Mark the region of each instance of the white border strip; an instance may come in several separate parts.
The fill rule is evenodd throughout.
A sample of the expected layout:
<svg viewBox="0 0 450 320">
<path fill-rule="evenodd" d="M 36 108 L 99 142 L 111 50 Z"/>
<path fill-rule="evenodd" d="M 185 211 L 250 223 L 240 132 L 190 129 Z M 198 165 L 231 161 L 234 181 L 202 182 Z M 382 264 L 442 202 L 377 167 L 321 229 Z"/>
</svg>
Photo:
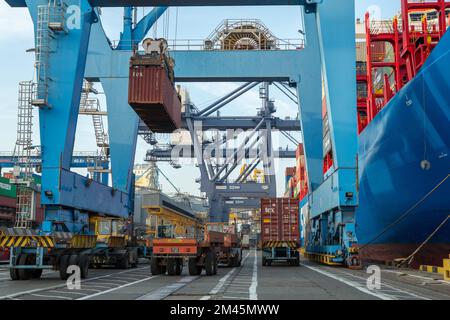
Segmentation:
<svg viewBox="0 0 450 320">
<path fill-rule="evenodd" d="M 257 277 L 257 260 L 258 262 L 257 256 L 257 252 L 258 251 L 254 250 L 254 259 L 253 270 L 251 286 L 249 288 L 249 299 L 252 300 L 258 300 L 257 289 L 258 282 Z"/>
<path fill-rule="evenodd" d="M 341 282 L 358 290 L 369 295 L 371 295 L 383 300 L 395 300 L 395 298 L 390 296 L 372 291 L 361 285 L 355 282 L 347 280 L 343 278 L 328 272 L 321 270 L 318 268 L 310 266 L 303 264 L 303 267 L 305 267 L 309 269 L 319 273 L 336 280 Z"/>
<path fill-rule="evenodd" d="M 76 299 L 77 300 L 85 300 L 102 295 L 108 293 L 115 291 L 119 289 L 123 288 L 140 283 L 151 279 L 156 277 L 158 276 L 152 276 L 142 279 L 116 287 L 100 292 L 90 295 Z"/>
</svg>

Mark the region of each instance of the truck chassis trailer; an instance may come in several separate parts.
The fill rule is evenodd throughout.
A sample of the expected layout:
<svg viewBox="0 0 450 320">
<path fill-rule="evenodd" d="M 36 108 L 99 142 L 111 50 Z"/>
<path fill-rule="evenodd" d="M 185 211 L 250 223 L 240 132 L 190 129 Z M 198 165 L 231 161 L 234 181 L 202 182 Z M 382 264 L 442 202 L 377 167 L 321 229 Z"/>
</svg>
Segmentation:
<svg viewBox="0 0 450 320">
<path fill-rule="evenodd" d="M 200 275 L 203 269 L 208 276 L 217 274 L 217 270 L 218 264 L 224 264 L 230 267 L 236 267 L 240 266 L 242 258 L 242 252 L 237 241 L 233 241 L 233 237 L 229 235 L 224 235 L 223 233 L 211 231 L 205 241 L 199 241 L 195 239 L 154 239 L 152 244 L 153 252 L 151 260 L 151 271 L 153 275 L 163 274 L 167 271 L 167 275 L 180 275 L 182 272 L 184 261 L 186 259 L 190 276 Z"/>
<path fill-rule="evenodd" d="M 292 266 L 300 266 L 300 254 L 297 246 L 295 243 L 277 242 L 270 244 L 265 244 L 262 250 L 262 262 L 263 266 L 271 266 L 273 262 L 285 262 Z"/>
<path fill-rule="evenodd" d="M 29 230 L 18 231 L 13 229 L 3 231 L 0 235 L 0 246 L 4 248 L 8 248 L 10 253 L 9 264 L 10 276 L 12 280 L 28 280 L 34 278 L 40 278 L 44 269 L 48 269 L 59 271 L 61 280 L 66 280 L 73 271 L 67 269 L 70 265 L 79 267 L 81 279 L 87 278 L 90 267 L 99 267 L 105 265 L 113 265 L 118 268 L 123 269 L 136 266 L 138 261 L 138 248 L 127 246 L 120 237 L 111 237 L 107 243 L 97 243 L 97 235 L 76 235 L 66 232 L 56 232 L 51 235 L 38 235 L 34 234 Z"/>
</svg>

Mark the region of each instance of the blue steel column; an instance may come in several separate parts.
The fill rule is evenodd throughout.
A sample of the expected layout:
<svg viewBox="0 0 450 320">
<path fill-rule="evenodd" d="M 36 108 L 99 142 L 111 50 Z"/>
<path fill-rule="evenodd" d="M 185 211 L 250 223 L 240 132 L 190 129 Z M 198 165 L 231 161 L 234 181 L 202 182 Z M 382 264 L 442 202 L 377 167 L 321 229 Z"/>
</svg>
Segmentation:
<svg viewBox="0 0 450 320">
<path fill-rule="evenodd" d="M 339 190 L 339 202 L 341 206 L 354 206 L 358 205 L 357 182 L 357 152 L 358 148 L 355 77 L 356 73 L 355 28 L 355 5 L 353 0 L 343 0 L 339 1 L 326 1 L 318 7 L 318 14 L 319 34 L 321 46 L 322 71 L 324 76 L 324 84 L 333 150 L 334 168 L 337 172 L 337 178 Z M 346 194 L 354 194 L 347 198 Z"/>
<path fill-rule="evenodd" d="M 40 122 L 40 137 L 42 148 L 42 204 L 59 204 L 60 194 L 59 186 L 60 182 L 60 169 L 69 170 L 71 162 L 82 86 L 91 24 L 96 15 L 87 0 L 67 0 L 65 4 L 79 6 L 81 15 L 79 28 L 69 29 L 67 33 L 61 32 L 56 34 L 54 39 L 50 40 L 55 51 L 49 54 L 47 70 L 48 80 L 48 104 L 52 107 L 48 109 L 41 108 L 39 112 Z M 39 5 L 48 5 L 48 0 L 39 1 L 27 0 L 26 3 L 36 28 L 37 20 L 37 9 Z M 44 194 L 48 191 L 53 194 L 50 198 Z"/>
<path fill-rule="evenodd" d="M 300 112 L 301 130 L 303 139 L 308 177 L 308 183 L 312 192 L 323 182 L 322 164 L 323 164 L 322 114 L 321 110 L 322 100 L 322 84 L 319 39 L 316 17 L 316 12 L 312 11 L 307 11 L 310 9 L 305 8 L 304 20 L 306 36 L 306 44 L 305 48 L 302 52 L 304 60 L 309 62 L 302 65 L 302 70 L 299 70 L 299 77 L 297 86 L 300 108 Z"/>
<path fill-rule="evenodd" d="M 101 82 L 106 98 L 108 114 L 108 126 L 110 146 L 112 177 L 112 183 L 113 187 L 130 194 L 131 178 L 133 168 L 138 132 L 139 118 L 132 108 L 128 105 L 128 78 L 100 78 Z"/>
</svg>

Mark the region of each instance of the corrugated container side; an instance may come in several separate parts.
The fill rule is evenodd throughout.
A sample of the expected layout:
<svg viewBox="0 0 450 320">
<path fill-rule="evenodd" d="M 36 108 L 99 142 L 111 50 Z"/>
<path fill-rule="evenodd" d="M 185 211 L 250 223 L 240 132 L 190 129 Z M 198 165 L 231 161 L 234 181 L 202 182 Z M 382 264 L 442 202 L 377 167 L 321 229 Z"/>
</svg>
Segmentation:
<svg viewBox="0 0 450 320">
<path fill-rule="evenodd" d="M 295 172 L 295 167 L 287 167 L 285 171 L 285 175 L 286 177 L 291 176 L 293 176 Z"/>
<path fill-rule="evenodd" d="M 167 74 L 166 70 L 162 67 L 150 66 L 133 65 L 130 67 L 129 84 L 129 103 L 140 117 L 147 125 L 150 129 L 156 132 L 170 132 L 181 127 L 181 103 L 177 93 Z"/>
<path fill-rule="evenodd" d="M 358 61 L 365 62 L 367 59 L 367 53 L 366 46 L 366 42 L 357 42 L 356 45 L 356 60 Z"/>
<path fill-rule="evenodd" d="M 297 160 L 300 156 L 304 155 L 304 148 L 303 144 L 299 144 L 297 147 L 296 152 L 296 156 Z"/>
<path fill-rule="evenodd" d="M 9 179 L 2 177 L 0 177 L 0 196 L 3 196 L 11 198 L 16 198 L 16 186 L 11 184 L 10 183 Z"/>
<path fill-rule="evenodd" d="M 273 241 L 294 242 L 298 244 L 300 239 L 299 228 L 299 204 L 298 200 L 290 198 L 269 198 L 261 200 L 261 237 L 262 243 Z"/>
</svg>

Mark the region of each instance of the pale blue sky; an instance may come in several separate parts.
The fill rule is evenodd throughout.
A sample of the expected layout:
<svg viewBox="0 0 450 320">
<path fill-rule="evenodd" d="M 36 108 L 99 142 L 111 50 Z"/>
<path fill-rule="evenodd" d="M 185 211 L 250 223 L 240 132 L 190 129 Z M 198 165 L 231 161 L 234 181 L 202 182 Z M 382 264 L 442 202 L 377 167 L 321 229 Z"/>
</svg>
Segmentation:
<svg viewBox="0 0 450 320">
<path fill-rule="evenodd" d="M 16 135 L 17 103 L 17 89 L 19 81 L 32 79 L 33 74 L 34 54 L 24 52 L 33 46 L 32 25 L 26 10 L 9 8 L 4 1 L 0 0 L 0 146 L 0 151 L 13 151 Z M 171 8 L 169 12 L 169 38 L 173 38 L 175 34 L 175 26 L 177 23 L 177 39 L 205 39 L 211 32 L 223 19 L 231 18 L 257 18 L 267 25 L 276 36 L 283 39 L 299 37 L 297 31 L 300 27 L 299 8 L 295 7 L 243 7 L 189 8 L 184 7 L 179 9 Z M 192 84 L 188 86 L 193 102 L 200 106 L 204 105 L 234 88 L 235 84 Z M 368 8 L 382 17 L 391 17 L 399 11 L 399 0 L 356 0 L 356 16 L 362 18 Z M 192 181 L 199 176 L 198 168 L 191 166 L 176 170 L 166 165 L 161 165 L 162 170 L 172 179 L 176 181 L 182 191 L 192 191 L 199 187 Z M 87 117 L 80 117 L 77 132 L 77 136 L 75 150 L 80 151 L 95 151 L 95 141 L 91 119 Z M 236 114 L 238 109 L 240 113 L 254 114 L 255 110 L 260 105 L 257 89 L 243 96 L 224 110 L 223 114 Z M 112 40 L 117 39 L 121 28 L 122 9 L 103 9 L 103 22 L 105 29 Z M 297 112 L 296 106 L 283 96 L 273 89 L 279 117 L 290 116 L 296 116 Z M 280 162 L 278 174 L 278 188 L 280 193 L 284 191 L 283 167 L 295 164 L 293 160 Z M 136 156 L 136 162 L 141 164 L 147 148 L 144 142 L 140 140 Z M 38 128 L 37 124 L 38 118 L 36 113 L 35 122 L 34 143 L 39 144 Z M 169 192 L 173 191 L 163 179 L 162 181 L 165 191 Z M 158 22 L 158 34 L 162 35 L 163 23 Z M 286 146 L 288 141 L 280 139 L 280 145 Z M 178 23 L 174 21 L 178 10 Z M 149 36 L 152 36 L 154 31 L 150 31 Z"/>
</svg>

